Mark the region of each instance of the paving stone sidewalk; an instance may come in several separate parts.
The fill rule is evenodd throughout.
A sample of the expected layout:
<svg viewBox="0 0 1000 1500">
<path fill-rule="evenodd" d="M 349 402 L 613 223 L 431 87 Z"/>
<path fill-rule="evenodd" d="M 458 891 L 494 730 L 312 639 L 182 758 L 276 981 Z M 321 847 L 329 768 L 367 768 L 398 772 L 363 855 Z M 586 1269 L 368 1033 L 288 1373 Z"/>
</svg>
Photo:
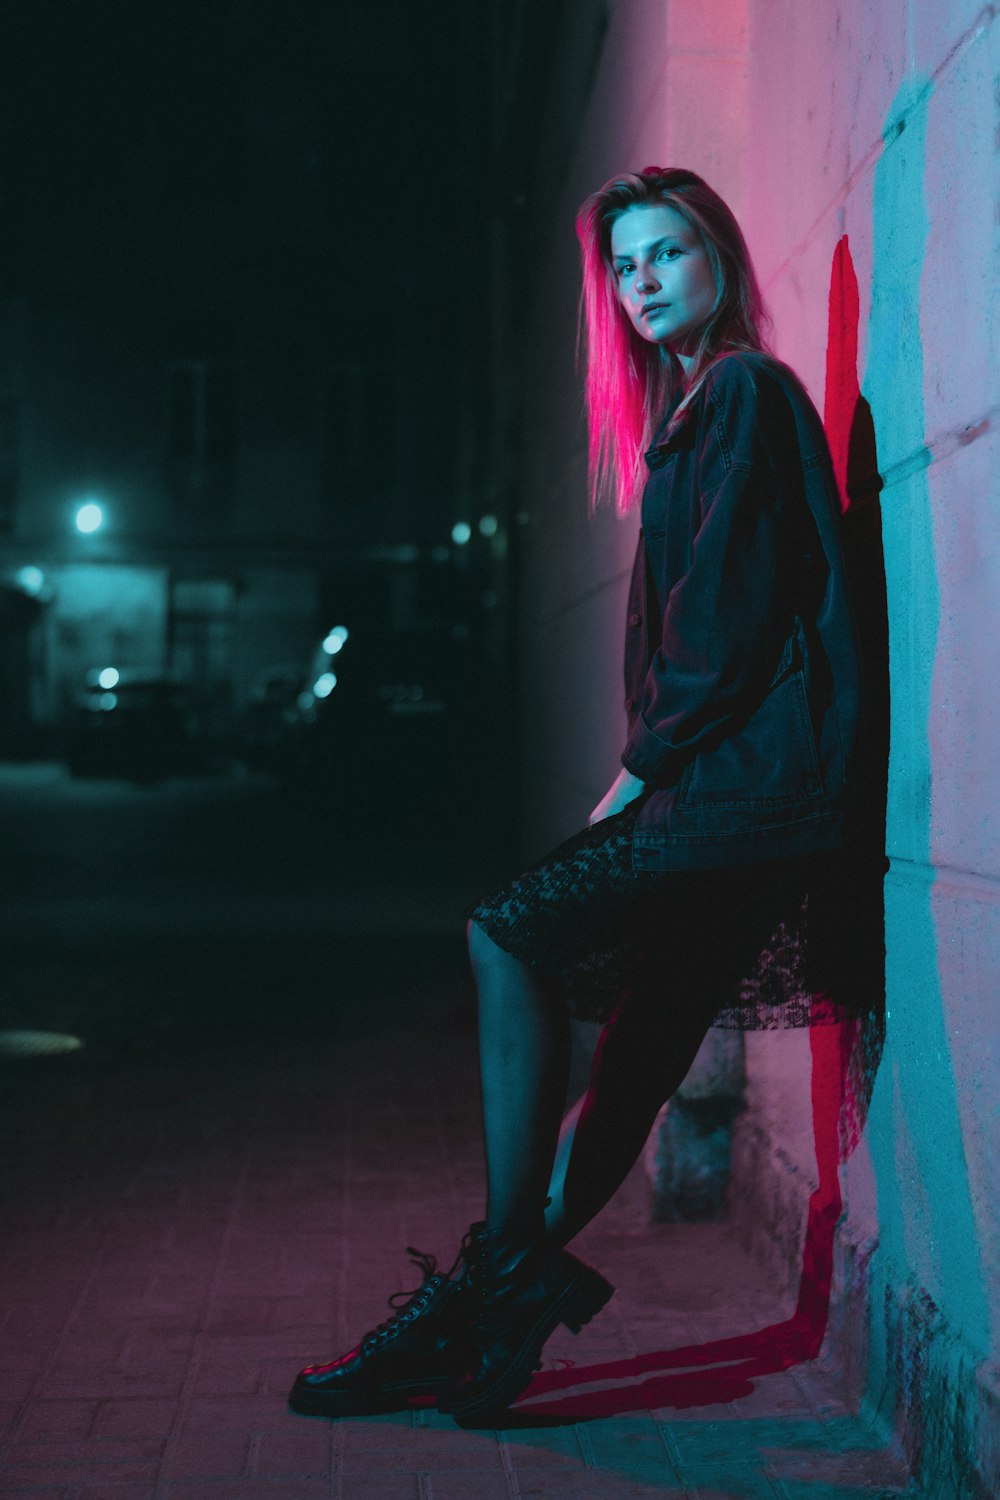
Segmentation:
<svg viewBox="0 0 1000 1500">
<path fill-rule="evenodd" d="M 0 1494 L 70 1500 L 488 1500 L 680 1496 L 712 1500 L 834 1500 L 916 1494 L 889 1436 L 850 1414 L 820 1363 L 759 1374 L 791 1311 L 720 1226 L 647 1226 L 641 1172 L 577 1245 L 619 1288 L 611 1304 L 577 1339 L 562 1331 L 548 1344 L 543 1370 L 500 1431 L 462 1431 L 436 1410 L 337 1422 L 292 1416 L 284 1404 L 289 1383 L 303 1362 L 332 1356 L 385 1316 L 387 1294 L 420 1281 L 403 1248 L 412 1244 L 449 1262 L 468 1222 L 482 1207 L 471 988 L 458 943 L 413 938 L 378 944 L 242 945 L 53 957 L 13 953 L 0 1025 L 76 1027 L 88 1045 L 71 1055 L 0 1062 L 2 1348 L 0 1352 Z"/>
</svg>

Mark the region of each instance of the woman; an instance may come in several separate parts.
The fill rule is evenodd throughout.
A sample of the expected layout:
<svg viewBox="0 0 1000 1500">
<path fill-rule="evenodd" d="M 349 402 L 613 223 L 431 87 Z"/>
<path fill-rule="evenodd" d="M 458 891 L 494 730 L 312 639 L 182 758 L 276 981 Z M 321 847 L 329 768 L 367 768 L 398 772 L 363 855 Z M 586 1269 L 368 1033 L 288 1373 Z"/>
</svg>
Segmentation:
<svg viewBox="0 0 1000 1500">
<path fill-rule="evenodd" d="M 394 1409 L 431 1394 L 463 1424 L 483 1423 L 525 1388 L 546 1339 L 560 1321 L 577 1331 L 613 1294 L 605 1279 L 562 1248 L 609 1200 L 637 1158 L 658 1110 L 681 1082 L 712 1020 L 742 1002 L 779 934 L 802 945 L 809 898 L 831 875 L 845 832 L 847 773 L 859 709 L 855 644 L 838 533 L 840 510 L 820 422 L 797 378 L 764 351 L 762 301 L 741 232 L 723 200 L 692 172 L 650 168 L 613 180 L 584 204 L 577 225 L 583 257 L 592 500 L 614 497 L 622 514 L 641 496 L 642 521 L 629 595 L 625 651 L 628 733 L 620 771 L 583 831 L 471 910 L 467 933 L 477 988 L 487 1183 L 486 1220 L 473 1226 L 448 1277 L 421 1256 L 427 1279 L 403 1308 L 341 1359 L 302 1371 L 290 1397 L 295 1410 L 342 1414 Z M 588 1093 L 565 1127 L 554 1174 L 568 1068 L 570 1015 L 605 1021 Z"/>
</svg>

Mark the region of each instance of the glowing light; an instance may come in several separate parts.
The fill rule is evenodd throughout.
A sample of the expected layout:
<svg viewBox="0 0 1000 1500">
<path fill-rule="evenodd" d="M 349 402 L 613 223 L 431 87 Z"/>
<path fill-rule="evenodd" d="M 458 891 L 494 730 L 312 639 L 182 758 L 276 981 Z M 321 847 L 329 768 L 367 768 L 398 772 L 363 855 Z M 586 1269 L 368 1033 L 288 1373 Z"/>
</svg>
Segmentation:
<svg viewBox="0 0 1000 1500">
<path fill-rule="evenodd" d="M 327 698 L 335 688 L 337 681 L 336 675 L 331 672 L 320 674 L 320 676 L 313 685 L 313 692 L 316 698 L 323 699 Z"/>
<path fill-rule="evenodd" d="M 115 709 L 118 703 L 118 697 L 114 692 L 106 691 L 101 694 L 99 700 L 99 705 L 102 710 L 107 711 Z"/>
<path fill-rule="evenodd" d="M 76 513 L 75 522 L 77 528 L 81 533 L 88 534 L 95 532 L 102 526 L 104 519 L 102 507 L 95 503 L 89 502 L 79 507 Z"/>
<path fill-rule="evenodd" d="M 28 593 L 35 595 L 39 594 L 45 586 L 45 576 L 42 570 L 35 566 L 25 566 L 18 570 L 16 579 L 20 586 Z"/>
<path fill-rule="evenodd" d="M 97 677 L 97 684 L 104 689 L 112 689 L 117 686 L 120 680 L 120 674 L 117 669 L 109 667 L 100 671 Z"/>
<path fill-rule="evenodd" d="M 313 694 L 307 690 L 298 695 L 297 702 L 298 706 L 301 711 L 306 712 L 312 708 L 315 700 Z"/>
<path fill-rule="evenodd" d="M 478 528 L 481 534 L 486 537 L 491 537 L 495 535 L 498 529 L 499 523 L 497 517 L 492 514 L 485 514 L 479 519 Z"/>
<path fill-rule="evenodd" d="M 322 644 L 322 648 L 325 653 L 332 656 L 340 652 L 343 648 L 344 642 L 341 636 L 331 632 L 324 640 Z"/>
<path fill-rule="evenodd" d="M 26 1056 L 41 1056 L 72 1052 L 85 1046 L 81 1039 L 69 1034 L 32 1030 L 0 1030 L 0 1055 L 11 1057 Z"/>
<path fill-rule="evenodd" d="M 463 545 L 468 543 L 472 534 L 470 525 L 463 521 L 455 524 L 452 529 L 451 534 L 452 541 L 458 545 Z"/>
</svg>

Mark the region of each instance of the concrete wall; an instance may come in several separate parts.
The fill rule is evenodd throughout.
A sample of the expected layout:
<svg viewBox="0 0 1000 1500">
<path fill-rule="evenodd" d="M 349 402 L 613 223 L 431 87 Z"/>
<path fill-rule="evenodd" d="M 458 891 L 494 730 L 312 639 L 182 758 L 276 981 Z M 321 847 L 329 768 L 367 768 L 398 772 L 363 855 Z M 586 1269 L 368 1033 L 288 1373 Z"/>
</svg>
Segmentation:
<svg viewBox="0 0 1000 1500">
<path fill-rule="evenodd" d="M 527 324 L 524 497 L 527 584 L 523 618 L 525 854 L 534 856 L 579 826 L 616 772 L 624 730 L 620 680 L 623 594 L 638 518 L 586 521 L 579 388 L 571 367 L 577 280 L 571 217 L 580 200 L 614 170 L 653 163 L 694 167 L 716 185 L 741 215 L 776 323 L 775 349 L 799 371 L 827 419 L 840 469 L 857 397 L 870 408 L 880 493 L 890 636 L 891 730 L 887 887 L 887 1035 L 862 1137 L 839 1167 L 826 1130 L 835 1114 L 839 1039 L 807 1033 L 748 1037 L 748 1107 L 737 1145 L 734 1219 L 795 1294 L 816 1223 L 830 1225 L 821 1259 L 834 1278 L 827 1337 L 859 1390 L 902 1426 L 912 1456 L 942 1497 L 1000 1489 L 996 1386 L 1000 1223 L 988 1172 L 998 1144 L 996 1002 L 1000 981 L 1000 766 L 993 733 L 1000 568 L 997 360 L 996 78 L 1000 72 L 1000 27 L 996 7 L 971 0 L 849 0 L 811 7 L 783 0 L 616 0 L 571 153 L 553 151 L 536 187 L 538 295 Z M 567 7 L 565 57 L 572 59 L 593 35 L 594 7 Z M 566 122 L 550 104 L 550 139 L 567 139 Z"/>
</svg>

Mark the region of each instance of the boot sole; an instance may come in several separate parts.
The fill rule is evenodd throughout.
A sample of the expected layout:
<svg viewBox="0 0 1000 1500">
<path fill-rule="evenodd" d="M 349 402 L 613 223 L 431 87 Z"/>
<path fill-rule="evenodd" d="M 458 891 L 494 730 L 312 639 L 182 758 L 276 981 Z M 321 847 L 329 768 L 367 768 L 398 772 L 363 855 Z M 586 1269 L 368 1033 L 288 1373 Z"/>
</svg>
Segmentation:
<svg viewBox="0 0 1000 1500">
<path fill-rule="evenodd" d="M 428 1398 L 436 1402 L 448 1388 L 448 1379 L 442 1378 L 434 1382 L 426 1381 L 404 1384 L 365 1396 L 348 1392 L 323 1391 L 318 1389 L 294 1387 L 288 1397 L 288 1408 L 297 1415 L 336 1417 L 359 1416 L 391 1413 L 425 1405 Z"/>
<path fill-rule="evenodd" d="M 448 1410 L 459 1426 L 483 1425 L 484 1416 L 503 1412 L 529 1384 L 545 1341 L 561 1322 L 575 1335 L 602 1309 L 614 1294 L 614 1288 L 600 1273 L 584 1267 L 584 1273 L 569 1284 L 525 1337 L 520 1349 L 505 1371 L 486 1388 L 467 1400 L 454 1403 L 439 1401 L 440 1410 Z"/>
</svg>

